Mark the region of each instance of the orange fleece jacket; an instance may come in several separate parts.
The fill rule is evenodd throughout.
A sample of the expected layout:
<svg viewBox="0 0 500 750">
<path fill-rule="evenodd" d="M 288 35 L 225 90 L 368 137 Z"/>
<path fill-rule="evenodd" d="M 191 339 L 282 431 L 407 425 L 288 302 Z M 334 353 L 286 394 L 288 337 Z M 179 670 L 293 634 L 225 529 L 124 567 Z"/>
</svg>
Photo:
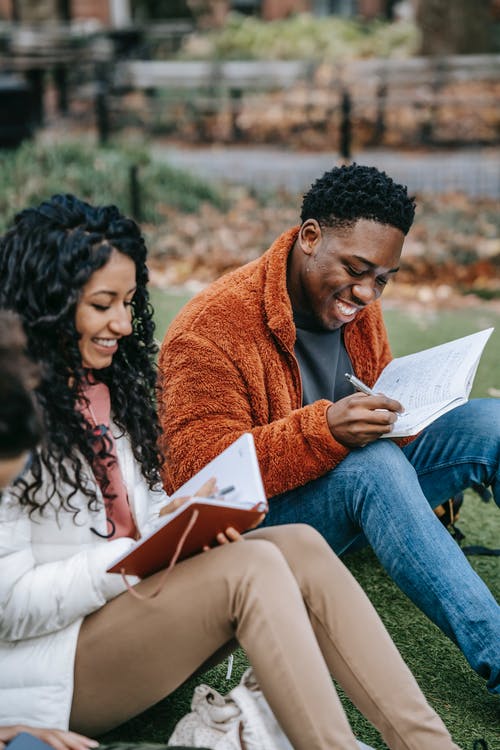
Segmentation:
<svg viewBox="0 0 500 750">
<path fill-rule="evenodd" d="M 286 283 L 287 259 L 298 233 L 297 226 L 281 235 L 263 256 L 222 277 L 187 303 L 170 326 L 160 352 L 159 414 L 163 432 L 161 447 L 165 456 L 162 479 L 169 495 L 244 432 L 253 434 L 266 492 L 270 497 L 314 480 L 336 466 L 348 454 L 348 449 L 334 439 L 327 426 L 326 411 L 331 402 L 323 399 L 302 408 L 302 387 L 298 364 L 293 352 L 296 334 Z M 353 321 L 345 326 L 344 339 L 356 375 L 371 386 L 392 357 L 379 303 L 375 302 L 359 313 Z"/>
</svg>

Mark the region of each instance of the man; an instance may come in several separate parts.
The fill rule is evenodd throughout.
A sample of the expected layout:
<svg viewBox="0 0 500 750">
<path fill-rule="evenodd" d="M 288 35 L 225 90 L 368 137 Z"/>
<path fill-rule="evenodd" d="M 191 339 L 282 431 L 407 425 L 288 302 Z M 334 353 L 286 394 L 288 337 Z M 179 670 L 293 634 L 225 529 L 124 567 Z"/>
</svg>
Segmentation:
<svg viewBox="0 0 500 750">
<path fill-rule="evenodd" d="M 169 493 L 245 431 L 253 433 L 270 507 L 264 525 L 304 522 L 316 527 L 339 555 L 366 538 L 395 583 L 461 648 L 472 667 L 487 680 L 490 691 L 500 693 L 500 607 L 431 509 L 473 483 L 489 485 L 500 504 L 500 400 L 475 400 L 444 415 L 412 441 L 378 440 L 389 432 L 403 406 L 386 395 L 355 393 L 344 373 L 353 373 L 370 387 L 392 357 L 378 299 L 389 279 L 397 273 L 403 242 L 414 218 L 414 203 L 405 188 L 374 168 L 352 165 L 333 169 L 317 181 L 303 198 L 301 225 L 282 234 L 262 257 L 218 280 L 186 305 L 168 331 L 160 356 L 160 414 L 165 454 L 164 482 Z"/>
</svg>

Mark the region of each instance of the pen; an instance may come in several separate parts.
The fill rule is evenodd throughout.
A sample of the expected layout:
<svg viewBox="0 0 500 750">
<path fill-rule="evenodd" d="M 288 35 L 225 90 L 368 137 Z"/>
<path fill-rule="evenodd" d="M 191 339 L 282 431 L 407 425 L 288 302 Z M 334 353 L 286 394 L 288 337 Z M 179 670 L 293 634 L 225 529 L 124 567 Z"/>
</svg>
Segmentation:
<svg viewBox="0 0 500 750">
<path fill-rule="evenodd" d="M 218 491 L 207 496 L 207 499 L 215 499 L 231 492 L 236 488 L 232 485 L 225 487 Z"/>
<path fill-rule="evenodd" d="M 349 373 L 345 373 L 346 379 L 359 391 L 367 395 L 374 395 L 374 393 L 371 388 L 370 388 L 364 383 L 360 380 L 354 375 Z"/>
</svg>

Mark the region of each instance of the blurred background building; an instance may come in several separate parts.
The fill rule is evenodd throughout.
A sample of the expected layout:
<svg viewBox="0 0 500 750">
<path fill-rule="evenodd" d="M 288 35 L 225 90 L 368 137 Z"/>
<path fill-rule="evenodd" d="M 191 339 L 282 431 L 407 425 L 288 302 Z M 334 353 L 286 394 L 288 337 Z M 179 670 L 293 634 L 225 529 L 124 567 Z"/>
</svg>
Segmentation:
<svg viewBox="0 0 500 750">
<path fill-rule="evenodd" d="M 286 143 L 299 148 L 338 148 L 347 158 L 353 145 L 403 147 L 473 144 L 498 144 L 500 140 L 499 105 L 500 0 L 323 0 L 0 0 L 0 145 L 16 145 L 47 121 L 47 113 L 74 117 L 82 127 L 97 127 L 101 142 L 113 131 L 136 126 L 149 136 L 177 137 L 190 142 Z"/>
<path fill-rule="evenodd" d="M 460 17 L 468 10 L 470 14 L 486 12 L 498 17 L 500 10 L 500 0 L 456 0 L 452 3 L 435 0 L 0 0 L 0 18 L 29 23 L 51 20 L 94 19 L 106 25 L 131 23 L 135 20 L 147 18 L 185 18 L 202 19 L 205 23 L 216 25 L 223 23 L 226 16 L 231 11 L 258 16 L 265 20 L 284 18 L 296 13 L 307 12 L 322 16 L 333 14 L 345 17 L 357 17 L 365 19 L 380 18 L 392 20 L 399 15 L 407 16 L 420 10 L 425 13 L 435 13 L 441 15 L 441 22 L 445 21 L 446 5 Z"/>
</svg>

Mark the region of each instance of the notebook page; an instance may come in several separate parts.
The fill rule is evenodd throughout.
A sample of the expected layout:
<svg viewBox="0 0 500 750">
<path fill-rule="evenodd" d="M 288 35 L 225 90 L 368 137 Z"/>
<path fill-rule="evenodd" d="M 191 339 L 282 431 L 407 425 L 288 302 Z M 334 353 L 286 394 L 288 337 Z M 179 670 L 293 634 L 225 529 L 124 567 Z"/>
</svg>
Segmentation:
<svg viewBox="0 0 500 750">
<path fill-rule="evenodd" d="M 374 385 L 373 390 L 394 398 L 402 403 L 408 413 L 432 405 L 439 405 L 459 397 L 467 398 L 472 385 L 471 373 L 475 373 L 482 351 L 493 329 L 492 328 L 422 351 L 393 360 L 385 369 Z"/>
</svg>

